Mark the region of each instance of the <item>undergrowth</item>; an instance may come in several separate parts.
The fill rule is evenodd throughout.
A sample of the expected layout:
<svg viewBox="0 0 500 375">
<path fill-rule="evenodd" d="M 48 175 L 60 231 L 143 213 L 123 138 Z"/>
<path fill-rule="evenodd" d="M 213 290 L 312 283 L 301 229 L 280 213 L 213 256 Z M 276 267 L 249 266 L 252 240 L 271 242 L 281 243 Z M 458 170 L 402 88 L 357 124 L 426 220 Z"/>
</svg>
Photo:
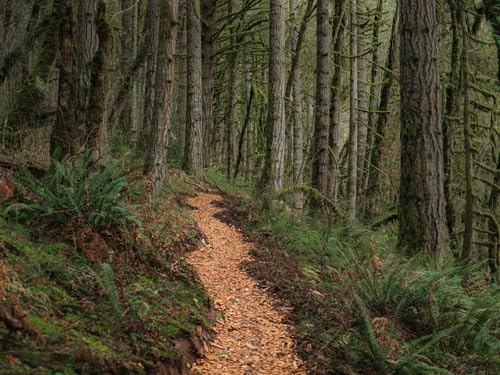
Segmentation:
<svg viewBox="0 0 500 375">
<path fill-rule="evenodd" d="M 396 250 L 396 227 L 390 225 L 373 231 L 358 223 L 341 224 L 332 217 L 327 219 L 309 214 L 293 215 L 286 202 L 252 198 L 252 191 L 242 186 L 235 188 L 223 177 L 215 175 L 210 178 L 220 188 L 238 196 L 232 207 L 237 210 L 235 217 L 252 236 L 268 245 L 272 250 L 255 249 L 256 261 L 248 267 L 249 271 L 274 291 L 290 302 L 294 308 L 291 317 L 295 320 L 302 345 L 301 351 L 315 367 L 310 370 L 317 373 L 444 374 L 496 374 L 500 372 L 500 295 L 498 287 L 490 286 L 483 265 L 463 265 L 451 259 L 439 262 L 421 256 L 409 260 Z"/>
<path fill-rule="evenodd" d="M 41 224 L 48 226 L 67 222 L 71 218 L 80 218 L 97 230 L 105 226 L 113 226 L 125 229 L 128 225 L 138 222 L 130 207 L 130 198 L 138 193 L 141 184 L 130 180 L 127 176 L 119 160 L 106 160 L 98 165 L 93 166 L 94 162 L 92 152 L 87 152 L 81 158 L 69 157 L 62 161 L 52 160 L 46 174 L 41 178 L 37 178 L 28 169 L 23 169 L 16 179 L 20 187 L 25 191 L 18 192 L 18 202 L 8 207 L 5 214 L 14 214 L 18 220 L 36 220 Z"/>
<path fill-rule="evenodd" d="M 177 171 L 160 198 L 151 198 L 145 189 L 138 191 L 130 188 L 131 176 L 117 172 L 124 170 L 115 164 L 105 164 L 88 174 L 79 169 L 86 160 L 67 161 L 54 164 L 45 177 L 39 180 L 25 172 L 18 178 L 19 188 L 17 196 L 0 206 L 0 374 L 129 374 L 164 373 L 178 367 L 184 354 L 194 354 L 180 352 L 177 343 L 184 341 L 191 344 L 191 338 L 203 337 L 210 324 L 208 299 L 195 274 L 182 258 L 183 252 L 196 244 L 199 234 L 188 211 L 174 191 L 183 189 L 189 178 Z M 77 237 L 73 240 L 62 234 L 67 226 L 83 221 L 101 233 L 100 241 L 86 242 Z M 90 256 L 86 249 L 101 246 L 110 248 L 107 258 Z M 127 243 L 117 240 L 114 235 L 118 226 L 127 231 Z M 59 217 L 58 211 L 64 211 L 65 218 Z M 19 208 L 20 202 L 27 207 Z"/>
</svg>

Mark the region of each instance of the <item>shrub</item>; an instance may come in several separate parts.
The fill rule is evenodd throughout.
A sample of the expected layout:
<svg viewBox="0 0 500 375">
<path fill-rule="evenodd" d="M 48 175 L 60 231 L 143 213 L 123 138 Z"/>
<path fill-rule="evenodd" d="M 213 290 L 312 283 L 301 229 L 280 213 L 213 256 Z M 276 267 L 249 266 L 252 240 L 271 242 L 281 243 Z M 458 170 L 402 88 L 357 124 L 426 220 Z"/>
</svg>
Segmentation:
<svg viewBox="0 0 500 375">
<path fill-rule="evenodd" d="M 30 219 L 45 219 L 43 223 L 65 223 L 72 218 L 82 219 L 96 230 L 100 229 L 105 226 L 116 226 L 122 228 L 138 221 L 131 210 L 131 206 L 126 204 L 130 196 L 138 190 L 138 184 L 128 182 L 120 167 L 118 161 L 108 161 L 99 166 L 93 167 L 92 152 L 87 152 L 80 158 L 67 158 L 61 162 L 53 160 L 45 176 L 39 179 L 34 176 L 26 169 L 22 170 L 17 179 L 18 184 L 31 194 L 31 199 L 21 198 L 21 204 L 14 204 L 8 209 L 7 213 L 14 211 L 18 217 Z"/>
</svg>

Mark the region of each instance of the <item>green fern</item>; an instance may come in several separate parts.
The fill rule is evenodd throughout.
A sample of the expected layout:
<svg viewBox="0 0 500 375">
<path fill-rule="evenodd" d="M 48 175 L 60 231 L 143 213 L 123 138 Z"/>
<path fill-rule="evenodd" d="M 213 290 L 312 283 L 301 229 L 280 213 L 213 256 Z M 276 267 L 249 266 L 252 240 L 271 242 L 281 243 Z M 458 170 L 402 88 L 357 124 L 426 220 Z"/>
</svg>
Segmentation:
<svg viewBox="0 0 500 375">
<path fill-rule="evenodd" d="M 97 230 L 104 226 L 114 226 L 124 229 L 131 223 L 137 223 L 137 219 L 131 210 L 132 207 L 124 204 L 125 200 L 138 191 L 139 185 L 130 183 L 122 174 L 119 162 L 106 161 L 99 168 L 91 168 L 92 160 L 92 152 L 87 152 L 80 158 L 68 158 L 61 162 L 53 160 L 46 175 L 40 179 L 36 178 L 25 168 L 17 178 L 17 182 L 32 195 L 35 199 L 26 200 L 19 205 L 12 207 L 10 211 L 20 211 L 29 212 L 32 218 L 44 218 L 47 225 L 53 222 L 65 222 L 71 217 L 81 218 Z"/>
</svg>

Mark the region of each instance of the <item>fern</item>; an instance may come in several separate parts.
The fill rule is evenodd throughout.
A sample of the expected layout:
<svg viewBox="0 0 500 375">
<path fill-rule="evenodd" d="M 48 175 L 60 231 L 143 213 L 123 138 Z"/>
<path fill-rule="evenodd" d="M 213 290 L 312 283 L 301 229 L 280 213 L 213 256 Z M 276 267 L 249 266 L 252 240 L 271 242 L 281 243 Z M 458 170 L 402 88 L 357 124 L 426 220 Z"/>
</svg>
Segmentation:
<svg viewBox="0 0 500 375">
<path fill-rule="evenodd" d="M 116 284 L 114 280 L 114 275 L 113 271 L 111 267 L 108 263 L 101 264 L 102 276 L 98 280 L 101 287 L 105 292 L 109 299 L 113 307 L 113 309 L 117 314 L 121 314 L 122 310 L 117 290 Z"/>
<path fill-rule="evenodd" d="M 113 162 L 105 162 L 100 168 L 91 168 L 92 158 L 91 152 L 87 152 L 80 158 L 68 158 L 61 162 L 53 160 L 46 175 L 42 179 L 38 179 L 25 168 L 17 178 L 17 182 L 35 198 L 20 204 L 7 211 L 24 211 L 25 215 L 29 214 L 34 218 L 48 218 L 50 222 L 65 222 L 71 217 L 76 217 L 84 220 L 95 229 L 98 230 L 104 226 L 115 226 L 125 230 L 128 225 L 138 222 L 130 207 L 124 204 L 125 200 L 138 191 L 139 185 L 130 183 L 125 176 L 121 175 L 121 168 L 117 161 Z"/>
</svg>

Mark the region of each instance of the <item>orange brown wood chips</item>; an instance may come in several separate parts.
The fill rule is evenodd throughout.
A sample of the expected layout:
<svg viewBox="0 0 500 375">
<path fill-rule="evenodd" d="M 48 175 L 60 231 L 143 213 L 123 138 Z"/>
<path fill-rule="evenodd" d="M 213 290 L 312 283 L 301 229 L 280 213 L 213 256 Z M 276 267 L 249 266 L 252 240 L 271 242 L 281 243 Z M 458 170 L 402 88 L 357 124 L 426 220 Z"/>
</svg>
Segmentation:
<svg viewBox="0 0 500 375">
<path fill-rule="evenodd" d="M 222 199 L 218 195 L 202 193 L 189 200 L 190 204 L 198 209 L 192 214 L 209 241 L 199 249 L 187 255 L 187 259 L 194 267 L 221 317 L 214 326 L 215 338 L 207 347 L 202 358 L 191 366 L 193 375 L 301 375 L 306 373 L 304 363 L 296 354 L 294 341 L 291 334 L 292 329 L 285 321 L 283 314 L 273 307 L 273 301 L 240 266 L 241 262 L 250 259 L 249 251 L 253 245 L 245 241 L 241 233 L 233 227 L 218 220 L 213 215 L 220 211 L 210 202 Z"/>
</svg>

